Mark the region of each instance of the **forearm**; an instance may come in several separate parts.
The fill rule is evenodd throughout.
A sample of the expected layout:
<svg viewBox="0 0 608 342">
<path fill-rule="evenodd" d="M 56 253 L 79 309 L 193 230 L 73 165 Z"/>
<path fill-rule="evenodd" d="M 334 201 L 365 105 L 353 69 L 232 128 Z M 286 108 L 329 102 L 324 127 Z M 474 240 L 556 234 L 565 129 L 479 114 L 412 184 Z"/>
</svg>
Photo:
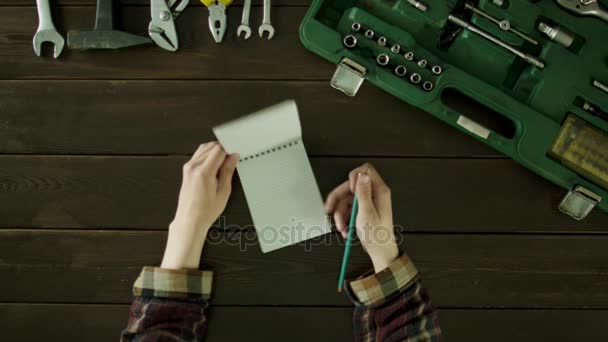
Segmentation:
<svg viewBox="0 0 608 342">
<path fill-rule="evenodd" d="M 349 283 L 347 290 L 351 299 L 355 304 L 353 321 L 354 325 L 354 335 L 356 341 L 400 341 L 404 340 L 409 341 L 441 341 L 441 332 L 436 311 L 431 304 L 430 299 L 419 281 L 418 272 L 408 256 L 402 256 L 390 264 L 387 269 Z"/>
</svg>

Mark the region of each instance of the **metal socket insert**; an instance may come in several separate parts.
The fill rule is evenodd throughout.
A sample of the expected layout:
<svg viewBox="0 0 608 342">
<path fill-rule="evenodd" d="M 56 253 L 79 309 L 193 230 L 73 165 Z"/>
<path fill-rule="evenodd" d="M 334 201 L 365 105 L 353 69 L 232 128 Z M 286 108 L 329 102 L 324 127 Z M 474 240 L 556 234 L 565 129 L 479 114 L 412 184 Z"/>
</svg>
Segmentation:
<svg viewBox="0 0 608 342">
<path fill-rule="evenodd" d="M 359 32 L 361 28 L 361 27 L 360 23 L 356 22 L 354 22 L 351 26 L 351 31 L 355 32 Z"/>
<path fill-rule="evenodd" d="M 422 86 L 425 91 L 430 91 L 432 90 L 434 86 L 432 82 L 428 81 L 425 81 Z"/>
<path fill-rule="evenodd" d="M 343 42 L 344 46 L 345 46 L 348 48 L 353 48 L 356 46 L 357 42 L 357 40 L 355 36 L 351 35 L 348 35 L 344 37 Z"/>
<path fill-rule="evenodd" d="M 386 46 L 387 41 L 386 37 L 381 36 L 377 41 L 378 45 L 381 46 Z"/>
<path fill-rule="evenodd" d="M 400 51 L 400 45 L 396 44 L 391 47 L 391 52 L 396 53 L 394 54 L 398 54 Z"/>
<path fill-rule="evenodd" d="M 436 65 L 431 68 L 432 73 L 438 75 L 442 73 L 442 67 L 438 65 Z"/>
<path fill-rule="evenodd" d="M 406 75 L 407 71 L 407 70 L 404 66 L 400 65 L 399 65 L 395 67 L 394 72 L 396 75 L 402 77 Z"/>
<path fill-rule="evenodd" d="M 374 36 L 374 31 L 370 29 L 369 29 L 365 31 L 364 36 L 368 39 L 372 39 Z"/>
<path fill-rule="evenodd" d="M 412 73 L 410 77 L 410 81 L 415 84 L 417 84 L 421 82 L 421 75 L 417 73 Z"/>
<path fill-rule="evenodd" d="M 376 60 L 379 65 L 384 66 L 388 65 L 388 64 L 390 60 L 389 56 L 385 54 L 382 54 L 378 55 Z"/>
<path fill-rule="evenodd" d="M 404 58 L 409 61 L 412 61 L 414 58 L 414 53 L 410 51 L 404 54 Z"/>
<path fill-rule="evenodd" d="M 426 68 L 427 64 L 428 64 L 427 60 L 423 59 L 422 59 L 418 61 L 417 64 L 420 68 Z"/>
</svg>

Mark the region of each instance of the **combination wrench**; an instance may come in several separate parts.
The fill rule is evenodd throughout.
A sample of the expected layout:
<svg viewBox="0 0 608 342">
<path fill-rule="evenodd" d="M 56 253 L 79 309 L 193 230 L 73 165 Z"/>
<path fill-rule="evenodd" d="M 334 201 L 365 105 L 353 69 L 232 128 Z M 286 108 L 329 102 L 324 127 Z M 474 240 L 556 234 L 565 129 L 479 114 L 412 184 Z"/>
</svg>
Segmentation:
<svg viewBox="0 0 608 342">
<path fill-rule="evenodd" d="M 54 52 L 53 57 L 56 58 L 61 54 L 65 44 L 64 38 L 57 32 L 52 20 L 50 6 L 50 0 L 36 0 L 39 20 L 39 23 L 37 31 L 34 36 L 33 41 L 33 47 L 37 56 L 40 56 L 41 52 L 41 45 L 45 42 L 51 42 L 54 46 Z"/>
<path fill-rule="evenodd" d="M 248 39 L 250 36 L 252 32 L 249 26 L 249 20 L 251 4 L 251 0 L 244 0 L 244 4 L 243 8 L 242 17 L 241 23 L 237 29 L 237 35 L 239 38 L 244 31 L 245 34 L 244 39 Z"/>
<path fill-rule="evenodd" d="M 271 24 L 271 0 L 264 0 L 263 3 L 263 21 L 261 25 L 259 27 L 259 36 L 262 37 L 264 36 L 264 32 L 268 32 L 268 39 L 272 38 L 275 32 L 273 27 Z"/>
</svg>

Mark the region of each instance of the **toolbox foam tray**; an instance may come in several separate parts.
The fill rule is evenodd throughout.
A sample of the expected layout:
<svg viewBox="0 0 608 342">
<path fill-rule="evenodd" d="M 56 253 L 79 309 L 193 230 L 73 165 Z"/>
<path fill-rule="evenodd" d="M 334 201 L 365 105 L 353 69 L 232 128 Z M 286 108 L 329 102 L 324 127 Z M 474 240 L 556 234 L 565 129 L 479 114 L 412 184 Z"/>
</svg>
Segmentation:
<svg viewBox="0 0 608 342">
<path fill-rule="evenodd" d="M 600 197 L 598 207 L 608 212 L 608 187 L 605 183 L 608 175 L 608 120 L 581 109 L 581 101 L 585 100 L 608 111 L 608 94 L 593 86 L 593 78 L 608 84 L 608 23 L 598 18 L 578 16 L 562 8 L 554 1 L 505 0 L 501 7 L 487 0 L 471 1 L 473 5 L 497 18 L 508 19 L 513 27 L 538 41 L 535 45 L 510 32 L 501 30 L 497 24 L 464 8 L 464 1 L 424 0 L 428 7 L 426 13 L 418 10 L 405 0 L 314 0 L 299 30 L 304 46 L 337 65 L 346 57 L 366 68 L 366 80 L 398 98 L 422 109 L 512 158 L 529 169 L 568 190 L 581 186 Z M 561 160 L 550 152 L 567 117 L 573 116 L 595 130 L 594 138 L 603 136 L 603 141 L 586 141 L 582 148 L 587 159 L 578 161 L 579 166 L 591 166 L 595 171 L 595 176 Z M 449 14 L 454 14 L 511 45 L 545 62 L 543 69 L 534 66 L 497 45 L 466 29 L 462 29 L 446 44 L 445 39 L 456 26 L 447 20 Z M 539 21 L 562 27 L 574 33 L 576 41 L 568 48 L 553 41 L 536 29 Z M 431 91 L 425 91 L 406 77 L 398 77 L 393 71 L 395 63 L 405 66 L 409 74 L 414 71 L 435 84 Z M 490 115 L 478 119 L 458 105 L 463 99 L 474 102 Z M 428 61 L 428 67 L 423 69 L 403 57 L 407 50 Z M 356 36 L 358 45 L 350 50 L 343 45 L 343 39 L 348 33 Z M 381 66 L 375 61 L 379 53 L 388 54 L 392 63 L 388 66 Z M 444 69 L 440 75 L 433 74 L 428 68 L 437 64 Z M 376 34 L 373 39 L 366 39 L 363 32 L 371 28 Z M 350 28 L 355 21 L 364 27 L 356 34 Z M 383 48 L 375 40 L 381 35 L 389 42 Z M 398 43 L 402 49 L 399 54 L 393 53 L 389 47 Z M 503 121 L 508 124 L 494 125 Z"/>
</svg>

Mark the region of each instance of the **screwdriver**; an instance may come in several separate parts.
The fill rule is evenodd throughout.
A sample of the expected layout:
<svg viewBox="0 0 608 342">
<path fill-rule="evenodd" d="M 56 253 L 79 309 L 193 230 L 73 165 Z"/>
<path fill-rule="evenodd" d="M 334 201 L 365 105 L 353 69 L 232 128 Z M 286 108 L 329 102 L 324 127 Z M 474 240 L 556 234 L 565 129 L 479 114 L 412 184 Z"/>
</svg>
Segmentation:
<svg viewBox="0 0 608 342">
<path fill-rule="evenodd" d="M 234 0 L 199 0 L 209 9 L 209 28 L 214 39 L 216 43 L 220 43 L 222 41 L 226 28 L 226 17 L 225 10 Z"/>
</svg>

